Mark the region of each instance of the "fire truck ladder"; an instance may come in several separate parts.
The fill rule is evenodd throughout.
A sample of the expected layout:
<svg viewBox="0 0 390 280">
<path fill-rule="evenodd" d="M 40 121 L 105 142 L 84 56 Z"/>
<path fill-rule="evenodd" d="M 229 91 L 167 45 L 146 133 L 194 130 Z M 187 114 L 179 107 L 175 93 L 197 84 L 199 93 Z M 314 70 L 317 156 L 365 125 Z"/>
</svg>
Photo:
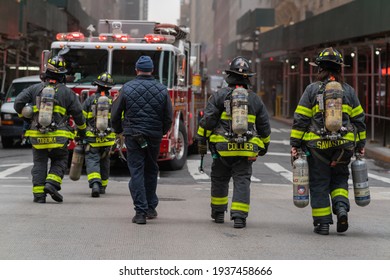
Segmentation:
<svg viewBox="0 0 390 280">
<path fill-rule="evenodd" d="M 187 36 L 187 32 L 182 29 L 178 26 L 173 24 L 156 24 L 155 28 L 154 29 L 155 34 L 170 35 L 174 36 L 176 39 L 177 40 L 185 39 Z"/>
</svg>

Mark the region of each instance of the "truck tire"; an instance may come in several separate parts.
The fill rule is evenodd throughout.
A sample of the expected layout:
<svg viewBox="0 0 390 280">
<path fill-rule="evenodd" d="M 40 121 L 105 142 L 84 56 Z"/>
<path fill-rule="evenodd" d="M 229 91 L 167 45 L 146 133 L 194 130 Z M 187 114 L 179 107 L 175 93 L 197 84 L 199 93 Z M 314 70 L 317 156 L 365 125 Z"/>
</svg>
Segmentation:
<svg viewBox="0 0 390 280">
<path fill-rule="evenodd" d="M 160 166 L 162 170 L 171 170 L 169 171 L 179 170 L 183 168 L 185 164 L 187 159 L 188 147 L 188 141 L 186 129 L 184 124 L 181 120 L 179 124 L 179 130 L 178 139 L 175 149 L 176 147 L 175 153 L 176 157 L 173 160 L 167 161 L 162 162 Z"/>
<path fill-rule="evenodd" d="M 14 145 L 14 138 L 12 137 L 8 137 L 2 136 L 1 139 L 3 148 L 12 148 Z"/>
</svg>

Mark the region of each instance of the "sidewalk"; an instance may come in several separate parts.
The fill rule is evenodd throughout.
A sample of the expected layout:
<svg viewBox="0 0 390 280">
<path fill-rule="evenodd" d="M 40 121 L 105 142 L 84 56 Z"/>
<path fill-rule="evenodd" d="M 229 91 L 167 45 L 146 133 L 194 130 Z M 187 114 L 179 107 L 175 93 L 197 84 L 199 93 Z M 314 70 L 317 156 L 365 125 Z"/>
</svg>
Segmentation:
<svg viewBox="0 0 390 280">
<path fill-rule="evenodd" d="M 366 156 L 375 160 L 381 161 L 385 162 L 390 163 L 390 148 L 384 147 L 378 143 L 371 143 L 368 139 L 365 147 L 366 155 Z M 293 119 L 290 119 L 281 117 L 271 116 L 272 119 L 276 121 L 284 123 L 292 127 Z M 272 143 L 272 139 L 271 137 L 271 141 Z"/>
</svg>

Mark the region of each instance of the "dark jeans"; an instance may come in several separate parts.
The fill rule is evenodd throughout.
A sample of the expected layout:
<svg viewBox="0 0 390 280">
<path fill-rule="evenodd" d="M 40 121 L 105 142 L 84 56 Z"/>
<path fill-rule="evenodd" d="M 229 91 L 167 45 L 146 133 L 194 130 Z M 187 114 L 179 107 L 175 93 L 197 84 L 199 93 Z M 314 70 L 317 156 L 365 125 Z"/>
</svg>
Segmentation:
<svg viewBox="0 0 390 280">
<path fill-rule="evenodd" d="M 145 213 L 149 208 L 154 209 L 158 206 L 158 198 L 156 193 L 157 185 L 157 180 L 159 168 L 157 163 L 157 159 L 159 154 L 161 139 L 145 137 L 147 141 L 148 145 L 147 147 L 142 149 L 132 136 L 126 135 L 125 138 L 125 142 L 127 150 L 127 162 L 131 177 L 128 185 L 134 204 L 134 208 L 137 213 Z"/>
</svg>

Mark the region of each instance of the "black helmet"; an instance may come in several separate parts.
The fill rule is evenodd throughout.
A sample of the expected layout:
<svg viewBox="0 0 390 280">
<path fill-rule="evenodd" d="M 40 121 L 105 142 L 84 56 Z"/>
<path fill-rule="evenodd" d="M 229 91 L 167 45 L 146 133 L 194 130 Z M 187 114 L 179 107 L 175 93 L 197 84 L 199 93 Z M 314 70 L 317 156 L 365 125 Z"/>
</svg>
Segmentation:
<svg viewBox="0 0 390 280">
<path fill-rule="evenodd" d="M 343 63 L 343 58 L 340 52 L 330 47 L 331 48 L 326 48 L 320 52 L 315 60 L 315 62 L 310 62 L 309 64 L 313 66 L 318 66 L 322 68 L 328 68 L 341 67 L 348 66 Z"/>
<path fill-rule="evenodd" d="M 63 74 L 67 73 L 66 64 L 66 63 L 64 58 L 60 56 L 55 56 L 50 58 L 49 57 L 46 70 L 53 73 L 59 74 Z"/>
<path fill-rule="evenodd" d="M 110 73 L 106 72 L 102 73 L 97 77 L 97 79 L 92 82 L 92 85 L 95 85 L 107 88 L 111 88 L 114 86 L 114 82 L 112 77 Z"/>
<path fill-rule="evenodd" d="M 246 58 L 239 56 L 233 59 L 230 64 L 230 68 L 227 70 L 224 71 L 228 74 L 237 74 L 246 77 L 250 77 L 255 75 L 256 73 L 251 72 L 250 68 L 250 64 L 248 60 Z"/>
</svg>

